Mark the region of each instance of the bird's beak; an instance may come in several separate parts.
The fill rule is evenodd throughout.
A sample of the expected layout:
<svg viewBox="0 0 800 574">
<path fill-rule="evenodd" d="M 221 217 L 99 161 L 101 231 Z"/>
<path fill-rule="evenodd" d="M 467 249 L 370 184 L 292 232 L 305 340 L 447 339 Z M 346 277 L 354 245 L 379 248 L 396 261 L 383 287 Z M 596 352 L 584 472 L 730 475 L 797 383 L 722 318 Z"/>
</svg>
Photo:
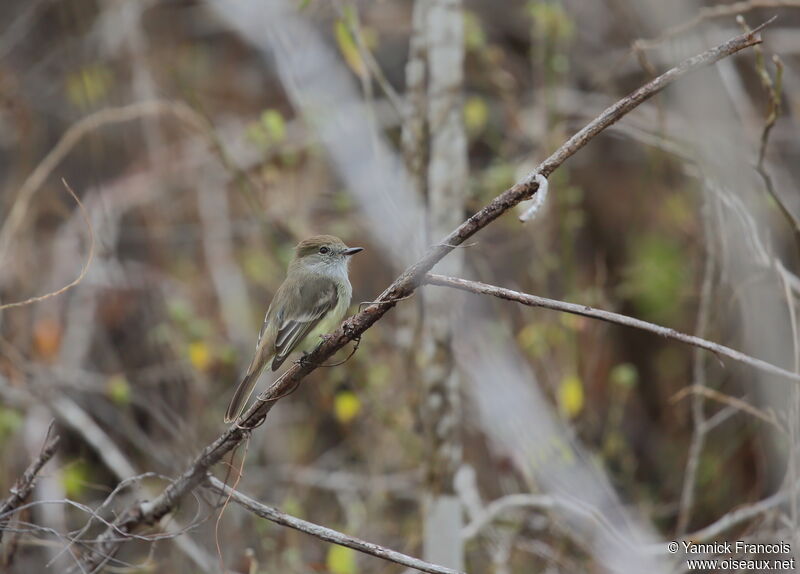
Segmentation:
<svg viewBox="0 0 800 574">
<path fill-rule="evenodd" d="M 364 248 L 360 247 L 351 247 L 344 250 L 343 254 L 347 256 L 351 256 L 364 250 Z"/>
</svg>

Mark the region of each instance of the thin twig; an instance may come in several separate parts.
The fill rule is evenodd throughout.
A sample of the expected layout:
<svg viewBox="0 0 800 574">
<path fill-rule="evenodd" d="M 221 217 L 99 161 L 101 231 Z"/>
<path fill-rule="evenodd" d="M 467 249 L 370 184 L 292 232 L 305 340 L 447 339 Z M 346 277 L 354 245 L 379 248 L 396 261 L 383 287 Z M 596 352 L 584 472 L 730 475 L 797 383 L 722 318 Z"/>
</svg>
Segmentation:
<svg viewBox="0 0 800 574">
<path fill-rule="evenodd" d="M 392 86 L 380 65 L 375 58 L 367 43 L 356 5 L 348 4 L 344 9 L 338 1 L 334 4 L 340 17 L 347 27 L 349 32 L 353 38 L 360 57 L 367 73 L 367 79 L 371 76 L 386 95 L 388 101 L 398 117 L 402 118 L 404 106 L 403 99 Z"/>
<path fill-rule="evenodd" d="M 54 455 L 60 441 L 60 436 L 56 435 L 51 437 L 47 437 L 38 456 L 17 480 L 10 490 L 10 496 L 6 498 L 0 506 L 0 542 L 2 539 L 4 530 L 10 520 L 12 514 L 29 496 L 35 484 L 36 477 L 42 468 Z"/>
<path fill-rule="evenodd" d="M 800 250 L 800 222 L 778 193 L 765 164 L 766 155 L 770 134 L 782 111 L 781 103 L 783 84 L 783 73 L 784 67 L 781 59 L 777 54 L 773 55 L 772 60 L 775 67 L 775 73 L 774 80 L 767 70 L 762 46 L 756 46 L 754 50 L 755 56 L 755 70 L 768 97 L 768 107 L 761 133 L 759 147 L 755 169 L 763 181 L 766 190 L 777 206 L 782 215 L 792 228 L 796 245 Z M 748 31 L 749 27 L 741 15 L 737 17 L 737 21 L 744 30 Z"/>
<path fill-rule="evenodd" d="M 685 536 L 684 540 L 695 542 L 699 542 L 717 539 L 722 533 L 742 523 L 762 515 L 786 502 L 790 499 L 790 489 L 783 489 L 770 496 L 758 502 L 738 508 L 726 514 L 711 524 L 699 530 L 693 532 Z"/>
<path fill-rule="evenodd" d="M 76 202 L 86 225 L 89 237 L 89 252 L 86 260 L 78 276 L 70 283 L 52 292 L 42 295 L 33 297 L 20 301 L 0 305 L 0 310 L 20 307 L 38 302 L 60 295 L 79 284 L 85 277 L 93 260 L 95 252 L 95 237 L 91 220 L 84 206 L 77 195 L 64 178 L 62 182 L 68 192 Z"/>
<path fill-rule="evenodd" d="M 633 43 L 638 49 L 647 50 L 655 48 L 667 40 L 685 32 L 707 20 L 736 16 L 756 9 L 767 8 L 800 8 L 800 0 L 744 0 L 730 4 L 724 4 L 702 7 L 698 10 L 693 18 L 669 28 L 657 37 L 650 39 L 638 39 Z"/>
<path fill-rule="evenodd" d="M 145 102 L 140 102 L 120 107 L 103 109 L 86 116 L 71 126 L 23 183 L 6 218 L 0 231 L 0 263 L 4 262 L 12 239 L 24 220 L 34 195 L 58 165 L 85 136 L 103 126 L 125 123 L 146 117 L 171 114 L 192 125 L 197 129 L 203 129 L 197 114 L 182 102 L 157 100 Z"/>
<path fill-rule="evenodd" d="M 775 414 L 766 412 L 753 406 L 743 399 L 731 396 L 703 385 L 691 385 L 682 389 L 670 398 L 670 403 L 675 403 L 690 395 L 694 397 L 698 396 L 711 399 L 721 403 L 729 405 L 739 411 L 745 412 L 763 421 L 773 425 L 779 430 L 785 431 L 774 415 Z M 705 421 L 699 427 L 701 430 L 705 425 Z M 679 530 L 678 535 L 686 533 Z"/>
<path fill-rule="evenodd" d="M 426 284 L 448 287 L 479 294 L 485 294 L 531 306 L 565 312 L 597 319 L 654 333 L 664 337 L 701 348 L 751 366 L 762 371 L 781 376 L 794 381 L 800 381 L 800 375 L 722 345 L 694 336 L 679 332 L 673 329 L 624 315 L 594 308 L 589 306 L 564 302 L 532 295 L 483 283 L 433 274 L 426 274 L 425 279 Z"/>
<path fill-rule="evenodd" d="M 303 520 L 284 513 L 272 507 L 263 504 L 226 485 L 218 479 L 212 476 L 208 476 L 206 482 L 211 489 L 231 499 L 252 513 L 278 524 L 312 535 L 322 540 L 350 548 L 366 554 L 432 574 L 460 574 L 459 571 L 427 562 L 401 553 L 382 546 L 359 539 L 326 527 Z"/>
<path fill-rule="evenodd" d="M 703 450 L 708 429 L 705 416 L 705 396 L 701 393 L 692 394 L 691 411 L 693 431 L 688 451 L 676 528 L 676 535 L 684 535 L 691 519 L 695 496 L 696 480 L 701 455 Z M 695 336 L 705 337 L 709 325 L 716 254 L 716 248 L 712 231 L 713 219 L 711 215 L 710 202 L 714 199 L 709 195 L 705 195 L 702 211 L 704 222 L 705 255 L 700 298 L 695 330 Z M 705 355 L 700 348 L 694 348 L 692 372 L 694 386 L 705 389 L 707 380 L 705 361 Z"/>
<path fill-rule="evenodd" d="M 578 500 L 572 500 L 566 497 L 535 494 L 510 494 L 497 499 L 488 504 L 482 512 L 463 528 L 462 535 L 467 540 L 474 538 L 486 527 L 507 511 L 514 509 L 531 509 L 552 510 L 556 508 L 560 508 L 598 525 L 617 535 L 620 535 L 602 512 L 585 504 Z"/>
<path fill-rule="evenodd" d="M 367 330 L 395 305 L 395 301 L 413 293 L 423 281 L 426 273 L 452 250 L 524 200 L 530 199 L 539 187 L 536 182 L 523 181 L 506 190 L 464 222 L 440 242 L 430 248 L 422 258 L 403 272 L 381 295 L 375 303 L 347 320 L 308 356 L 310 363 L 291 365 L 280 386 L 273 385 L 267 392 L 268 398 L 281 395 L 315 369 L 314 364 L 320 363 Z M 115 526 L 99 536 L 95 552 L 84 559 L 89 571 L 94 571 L 107 562 L 109 556 L 113 556 L 122 543 L 118 538 L 118 532 L 132 532 L 143 524 L 155 524 L 174 509 L 181 499 L 205 480 L 209 469 L 243 440 L 249 426 L 266 417 L 274 404 L 271 400 L 255 402 L 243 415 L 241 424 L 232 425 L 214 441 L 203 449 L 184 471 L 153 500 L 136 504 L 115 520 Z M 761 42 L 755 31 L 731 39 L 722 44 L 686 60 L 612 105 L 573 136 L 534 170 L 546 178 L 568 159 L 606 128 L 618 121 L 630 111 L 684 75 L 713 64 L 721 59 Z"/>
<path fill-rule="evenodd" d="M 220 484 L 226 488 L 229 488 L 230 492 L 225 499 L 215 522 L 214 529 L 215 544 L 220 567 L 223 572 L 227 572 L 225 565 L 219 538 L 219 528 L 222 518 L 227 507 L 243 475 L 243 470 L 249 448 L 250 441 L 249 436 L 244 442 L 244 450 L 241 461 L 236 471 L 236 476 L 232 487 L 227 487 L 227 481 L 233 468 L 233 461 L 236 451 L 232 453 L 232 459 L 228 471 L 225 482 Z"/>
</svg>

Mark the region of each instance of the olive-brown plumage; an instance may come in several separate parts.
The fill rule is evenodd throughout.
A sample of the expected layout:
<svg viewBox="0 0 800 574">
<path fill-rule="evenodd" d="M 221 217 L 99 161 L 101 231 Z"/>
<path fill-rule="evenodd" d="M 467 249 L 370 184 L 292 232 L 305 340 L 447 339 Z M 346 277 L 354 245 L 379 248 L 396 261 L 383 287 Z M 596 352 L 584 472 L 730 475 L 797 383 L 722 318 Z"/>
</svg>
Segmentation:
<svg viewBox="0 0 800 574">
<path fill-rule="evenodd" d="M 303 240 L 297 245 L 285 279 L 277 291 L 268 310 L 260 332 L 254 356 L 245 376 L 236 388 L 225 415 L 225 422 L 231 422 L 240 415 L 266 365 L 270 364 L 273 371 L 277 370 L 293 350 L 308 351 L 317 345 L 319 335 L 329 332 L 341 321 L 350 303 L 352 291 L 348 276 L 348 267 L 350 256 L 361 251 L 361 247 L 349 248 L 339 238 L 329 235 L 320 235 Z"/>
</svg>

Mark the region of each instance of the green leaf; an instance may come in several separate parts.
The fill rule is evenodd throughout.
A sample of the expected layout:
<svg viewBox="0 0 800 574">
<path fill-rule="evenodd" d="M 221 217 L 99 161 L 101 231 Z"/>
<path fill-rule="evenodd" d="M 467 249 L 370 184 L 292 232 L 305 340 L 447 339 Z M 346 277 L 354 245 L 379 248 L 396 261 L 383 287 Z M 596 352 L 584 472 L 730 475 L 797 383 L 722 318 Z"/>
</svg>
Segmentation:
<svg viewBox="0 0 800 574">
<path fill-rule="evenodd" d="M 17 411 L 4 407 L 0 407 L 0 442 L 4 441 L 19 429 L 23 422 L 23 418 Z"/>
<path fill-rule="evenodd" d="M 528 11 L 530 16 L 533 20 L 536 32 L 541 35 L 558 40 L 569 41 L 574 36 L 575 30 L 574 22 L 563 6 L 559 3 L 536 1 L 532 1 L 528 3 Z"/>
<path fill-rule="evenodd" d="M 366 68 L 355 41 L 346 23 L 343 19 L 336 20 L 334 31 L 337 44 L 348 66 L 355 73 L 360 76 L 366 74 Z"/>
<path fill-rule="evenodd" d="M 67 497 L 71 499 L 79 499 L 88 481 L 89 476 L 88 465 L 82 461 L 77 461 L 64 467 L 61 476 L 61 481 Z"/>
<path fill-rule="evenodd" d="M 609 375 L 609 378 L 612 384 L 629 389 L 636 386 L 639 377 L 637 368 L 632 363 L 622 363 L 613 367 Z"/>
<path fill-rule="evenodd" d="M 124 375 L 118 374 L 110 377 L 106 384 L 107 394 L 112 401 L 118 405 L 123 406 L 130 404 L 131 392 L 130 384 Z"/>
<path fill-rule="evenodd" d="M 535 357 L 541 357 L 548 350 L 548 344 L 544 330 L 539 323 L 531 323 L 523 327 L 517 335 L 517 340 L 521 348 Z"/>
<path fill-rule="evenodd" d="M 645 318 L 659 322 L 669 321 L 675 323 L 675 316 L 682 307 L 682 296 L 690 282 L 687 256 L 679 243 L 671 238 L 659 235 L 652 234 L 643 236 L 635 236 L 631 251 L 630 262 L 624 271 L 624 281 L 620 289 L 620 294 L 632 300 L 638 311 Z"/>
<path fill-rule="evenodd" d="M 469 10 L 463 11 L 465 45 L 468 51 L 478 52 L 483 50 L 487 43 L 486 36 L 479 18 L 475 13 Z"/>
<path fill-rule="evenodd" d="M 278 110 L 273 109 L 269 109 L 262 112 L 260 120 L 266 131 L 272 144 L 277 144 L 283 142 L 286 136 L 286 128 L 284 119 L 282 115 Z"/>
</svg>

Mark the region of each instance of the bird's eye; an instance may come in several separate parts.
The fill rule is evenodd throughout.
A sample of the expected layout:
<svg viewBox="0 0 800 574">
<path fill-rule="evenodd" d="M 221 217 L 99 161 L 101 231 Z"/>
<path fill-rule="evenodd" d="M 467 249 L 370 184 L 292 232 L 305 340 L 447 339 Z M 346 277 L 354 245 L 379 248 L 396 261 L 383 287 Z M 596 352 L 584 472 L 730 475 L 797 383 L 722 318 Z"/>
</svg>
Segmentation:
<svg viewBox="0 0 800 574">
<path fill-rule="evenodd" d="M 326 246 L 320 247 L 319 252 L 319 253 L 323 254 L 327 254 L 329 252 L 329 248 Z"/>
</svg>

